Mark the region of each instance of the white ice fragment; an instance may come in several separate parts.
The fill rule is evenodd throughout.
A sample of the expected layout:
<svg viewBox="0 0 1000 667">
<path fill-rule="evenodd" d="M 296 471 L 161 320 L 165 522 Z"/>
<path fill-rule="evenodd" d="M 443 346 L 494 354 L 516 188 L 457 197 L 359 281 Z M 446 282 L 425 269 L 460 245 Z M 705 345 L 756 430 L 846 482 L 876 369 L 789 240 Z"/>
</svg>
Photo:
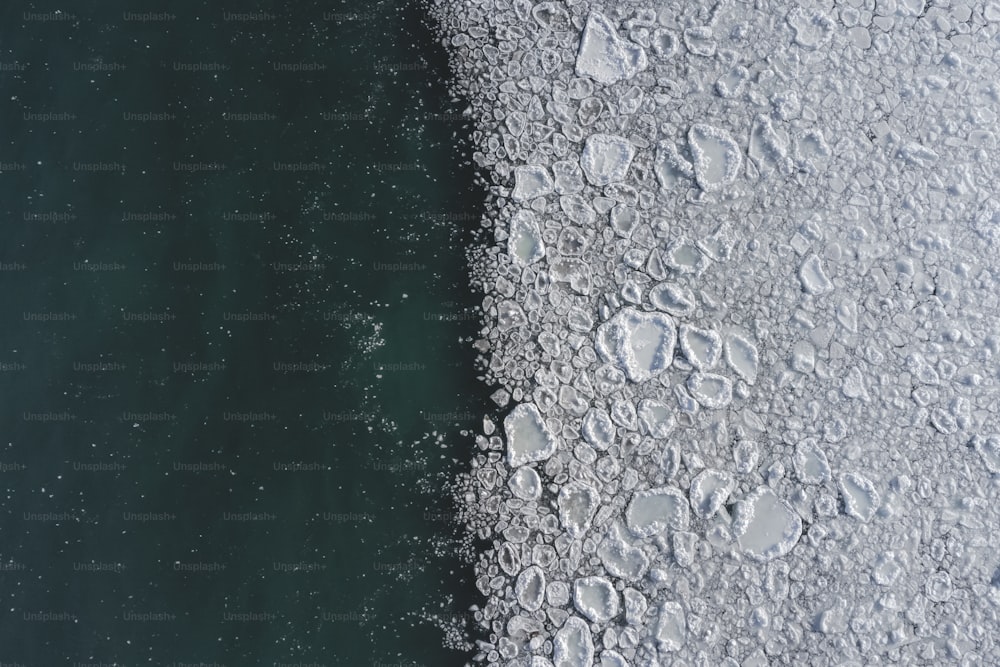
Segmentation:
<svg viewBox="0 0 1000 667">
<path fill-rule="evenodd" d="M 655 55 L 662 59 L 667 59 L 676 53 L 678 46 L 678 40 L 675 33 L 667 29 L 659 28 L 654 30 L 651 36 L 651 46 Z"/>
<path fill-rule="evenodd" d="M 797 342 L 793 347 L 790 361 L 790 365 L 792 369 L 798 372 L 806 374 L 812 373 L 815 366 L 815 348 L 810 342 L 802 340 Z"/>
<path fill-rule="evenodd" d="M 992 435 L 987 437 L 977 435 L 972 438 L 971 444 L 978 453 L 984 466 L 988 472 L 995 474 L 1000 473 L 1000 436 L 996 435 Z"/>
<path fill-rule="evenodd" d="M 644 96 L 642 89 L 637 86 L 633 86 L 620 97 L 618 101 L 618 109 L 620 114 L 627 115 L 636 113 L 639 109 L 642 103 Z"/>
<path fill-rule="evenodd" d="M 733 530 L 740 548 L 750 557 L 759 561 L 769 561 L 786 555 L 797 544 L 802 532 L 802 520 L 796 512 L 767 486 L 760 486 L 736 505 Z"/>
<path fill-rule="evenodd" d="M 552 164 L 552 170 L 554 177 L 554 189 L 560 195 L 572 194 L 581 191 L 584 186 L 582 172 L 577 161 L 563 160 L 565 161 L 558 161 Z"/>
<path fill-rule="evenodd" d="M 834 286 L 825 273 L 821 260 L 816 254 L 810 253 L 803 262 L 799 271 L 799 277 L 802 285 L 802 289 L 807 293 L 815 295 L 823 294 L 832 290 Z"/>
<path fill-rule="evenodd" d="M 765 115 L 758 115 L 755 120 L 750 133 L 748 148 L 748 154 L 753 163 L 761 173 L 766 174 L 775 171 L 782 173 L 789 173 L 792 168 L 792 162 L 788 155 L 788 136 L 782 131 L 778 130 L 774 127 L 771 118 Z"/>
<path fill-rule="evenodd" d="M 692 481 L 690 489 L 690 502 L 696 516 L 703 519 L 711 518 L 722 506 L 728 498 L 734 486 L 733 476 L 724 471 L 706 469 L 698 474 Z"/>
<path fill-rule="evenodd" d="M 519 210 L 511 220 L 508 241 L 508 254 L 523 266 L 539 261 L 545 254 L 545 248 L 537 222 L 533 213 L 526 210 Z"/>
<path fill-rule="evenodd" d="M 598 623 L 605 623 L 619 614 L 620 607 L 618 595 L 610 581 L 603 577 L 595 576 L 577 578 L 574 584 L 574 606 L 578 612 L 593 622 Z"/>
<path fill-rule="evenodd" d="M 620 38 L 614 25 L 602 14 L 592 10 L 583 31 L 576 63 L 576 72 L 578 76 L 588 76 L 602 84 L 609 85 L 633 76 L 647 67 L 647 60 L 645 51 L 641 46 Z"/>
<path fill-rule="evenodd" d="M 864 381 L 864 376 L 860 368 L 855 366 L 849 370 L 842 383 L 842 392 L 848 398 L 860 400 L 866 402 L 870 400 Z"/>
<path fill-rule="evenodd" d="M 697 534 L 687 531 L 677 531 L 672 534 L 672 546 L 674 558 L 678 565 L 685 568 L 689 568 L 693 565 L 695 557 L 695 548 L 697 541 Z"/>
<path fill-rule="evenodd" d="M 620 236 L 626 238 L 630 237 L 633 230 L 640 223 L 640 216 L 638 211 L 633 207 L 625 205 L 619 204 L 612 209 L 609 215 L 609 220 L 611 228 Z"/>
<path fill-rule="evenodd" d="M 744 475 L 753 471 L 757 466 L 759 458 L 759 448 L 756 442 L 745 440 L 741 440 L 734 445 L 733 454 L 736 469 L 737 473 Z"/>
<path fill-rule="evenodd" d="M 720 409 L 726 407 L 732 401 L 732 381 L 728 378 L 717 374 L 701 372 L 695 372 L 688 378 L 686 386 L 691 395 L 703 407 L 711 409 Z"/>
<path fill-rule="evenodd" d="M 793 459 L 793 463 L 796 474 L 800 481 L 805 484 L 823 484 L 831 479 L 831 470 L 826 456 L 814 438 L 806 438 L 797 444 Z"/>
<path fill-rule="evenodd" d="M 655 631 L 655 636 L 659 644 L 659 648 L 664 651 L 677 651 L 683 646 L 686 640 L 687 632 L 686 618 L 683 609 L 676 601 L 666 601 L 662 603 Z"/>
<path fill-rule="evenodd" d="M 563 32 L 572 29 L 572 25 L 567 10 L 558 3 L 546 1 L 534 6 L 531 11 L 531 15 L 540 26 L 556 32 Z"/>
<path fill-rule="evenodd" d="M 928 167 L 935 163 L 939 157 L 936 152 L 918 143 L 912 142 L 904 145 L 898 149 L 898 157 L 904 161 L 919 167 Z"/>
<path fill-rule="evenodd" d="M 600 662 L 595 665 L 595 667 L 630 667 L 628 661 L 621 654 L 614 650 L 606 650 L 601 653 Z"/>
<path fill-rule="evenodd" d="M 600 408 L 591 408 L 583 418 L 582 429 L 584 439 L 596 449 L 605 450 L 612 444 L 616 434 L 616 430 L 607 411 Z"/>
<path fill-rule="evenodd" d="M 577 538 L 583 535 L 590 527 L 590 523 L 596 511 L 600 501 L 600 497 L 597 491 L 589 485 L 578 481 L 571 481 L 562 487 L 557 498 L 557 502 L 561 523 L 571 537 Z"/>
<path fill-rule="evenodd" d="M 636 150 L 628 139 L 618 136 L 598 133 L 590 135 L 586 141 L 580 159 L 580 164 L 586 178 L 592 185 L 601 187 L 625 180 L 627 174 Z"/>
<path fill-rule="evenodd" d="M 594 655 L 594 647 L 590 629 L 584 620 L 576 616 L 570 616 L 555 635 L 553 645 L 553 655 L 555 667 L 592 667 Z"/>
<path fill-rule="evenodd" d="M 613 576 L 630 581 L 635 581 L 641 578 L 649 566 L 649 559 L 641 548 L 628 543 L 615 529 L 599 544 L 597 551 L 597 555 L 606 571 Z"/>
<path fill-rule="evenodd" d="M 709 57 L 714 55 L 717 49 L 717 45 L 711 27 L 707 26 L 698 26 L 685 29 L 682 34 L 685 45 L 691 54 L 702 56 Z"/>
<path fill-rule="evenodd" d="M 735 182 L 742 162 L 742 154 L 736 142 L 727 131 L 705 124 L 694 124 L 688 134 L 690 150 L 694 160 L 694 174 L 698 185 L 707 192 L 716 192 Z"/>
<path fill-rule="evenodd" d="M 540 478 L 538 474 L 533 468 L 526 466 L 521 466 L 515 470 L 508 481 L 508 487 L 516 497 L 527 501 L 536 500 L 540 497 L 542 488 Z"/>
<path fill-rule="evenodd" d="M 515 167 L 515 186 L 510 197 L 516 201 L 522 201 L 534 199 L 551 193 L 554 189 L 553 180 L 546 167 L 534 165 Z"/>
<path fill-rule="evenodd" d="M 629 625 L 636 626 L 642 625 L 645 614 L 648 608 L 648 603 L 644 595 L 634 588 L 626 588 L 623 592 L 626 620 Z"/>
<path fill-rule="evenodd" d="M 504 424 L 508 448 L 508 464 L 512 467 L 517 467 L 533 461 L 545 460 L 555 453 L 557 446 L 556 438 L 545 425 L 538 409 L 533 403 L 522 403 L 515 407 L 505 419 Z"/>
<path fill-rule="evenodd" d="M 572 221 L 584 226 L 589 226 L 593 225 L 597 218 L 596 213 L 588 201 L 581 196 L 576 194 L 569 194 L 560 197 L 560 206 L 563 211 Z"/>
<path fill-rule="evenodd" d="M 839 486 L 843 496 L 845 513 L 865 523 L 869 522 L 873 518 L 880 503 L 880 496 L 875 487 L 873 482 L 861 475 L 854 473 L 846 473 L 839 476 Z"/>
<path fill-rule="evenodd" d="M 497 560 L 501 570 L 507 574 L 512 576 L 520 570 L 521 566 L 520 552 L 511 542 L 505 542 L 497 549 Z"/>
<path fill-rule="evenodd" d="M 497 326 L 500 331 L 507 331 L 522 326 L 527 323 L 527 319 L 520 305 L 511 300 L 506 300 L 497 304 L 498 315 L 497 316 Z"/>
<path fill-rule="evenodd" d="M 943 571 L 939 571 L 930 575 L 925 582 L 925 592 L 928 598 L 934 602 L 942 603 L 947 601 L 951 598 L 953 591 L 953 585 L 949 574 Z"/>
<path fill-rule="evenodd" d="M 657 439 L 666 438 L 674 428 L 675 422 L 673 415 L 669 407 L 660 401 L 652 399 L 642 399 L 639 403 L 637 413 L 640 426 L 643 433 Z"/>
<path fill-rule="evenodd" d="M 649 296 L 650 301 L 655 308 L 679 317 L 688 316 L 694 312 L 696 305 L 693 293 L 685 287 L 667 282 L 661 282 L 653 287 L 650 291 Z"/>
<path fill-rule="evenodd" d="M 817 50 L 831 40 L 835 24 L 826 14 L 817 10 L 806 10 L 800 7 L 796 7 L 787 15 L 787 22 L 795 33 L 794 42 L 805 49 Z"/>
<path fill-rule="evenodd" d="M 668 265 L 679 273 L 697 275 L 702 273 L 708 264 L 708 260 L 697 244 L 684 237 L 680 237 L 671 242 L 663 252 L 663 259 Z"/>
<path fill-rule="evenodd" d="M 749 384 L 755 384 L 757 376 L 759 360 L 759 355 L 756 345 L 738 333 L 731 332 L 727 335 L 724 350 L 727 363 L 740 378 Z"/>
<path fill-rule="evenodd" d="M 707 329 L 702 329 L 686 324 L 681 324 L 679 331 L 679 342 L 681 350 L 689 362 L 696 368 L 700 370 L 708 370 L 714 367 L 722 356 L 723 346 L 721 337 L 717 332 Z"/>
<path fill-rule="evenodd" d="M 663 141 L 658 143 L 657 150 L 653 165 L 654 172 L 661 187 L 668 190 L 682 183 L 688 182 L 694 178 L 694 166 L 687 160 L 681 156 L 676 147 L 672 142 Z"/>
<path fill-rule="evenodd" d="M 546 579 L 544 571 L 538 565 L 532 565 L 522 570 L 515 583 L 515 592 L 519 604 L 525 611 L 537 611 L 543 605 L 546 586 Z"/>
<path fill-rule="evenodd" d="M 687 500 L 679 490 L 673 487 L 660 487 L 640 491 L 634 494 L 625 514 L 627 525 L 631 533 L 637 537 L 650 537 L 658 534 L 669 528 L 673 530 L 680 530 L 686 528 L 689 522 L 689 510 Z"/>
<path fill-rule="evenodd" d="M 528 667 L 553 667 L 552 662 L 546 658 L 541 656 L 533 656 L 528 664 Z"/>
<path fill-rule="evenodd" d="M 676 328 L 669 316 L 659 313 L 646 313 L 630 307 L 623 309 L 598 328 L 597 349 L 604 361 L 617 365 L 632 382 L 643 382 L 659 374 L 671 365 L 676 341 Z"/>
</svg>

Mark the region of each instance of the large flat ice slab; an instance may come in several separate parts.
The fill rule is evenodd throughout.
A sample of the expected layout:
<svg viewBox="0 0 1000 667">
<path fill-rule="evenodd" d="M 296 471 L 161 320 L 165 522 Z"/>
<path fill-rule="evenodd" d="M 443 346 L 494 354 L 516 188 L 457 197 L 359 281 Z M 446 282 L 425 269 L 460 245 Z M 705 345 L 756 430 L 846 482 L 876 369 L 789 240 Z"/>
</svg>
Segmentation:
<svg viewBox="0 0 1000 667">
<path fill-rule="evenodd" d="M 639 311 L 633 308 L 625 308 L 598 329 L 597 345 L 598 351 L 604 360 L 618 366 L 632 382 L 643 382 L 667 369 L 672 363 L 676 338 L 676 328 L 672 319 L 664 314 Z"/>
<path fill-rule="evenodd" d="M 581 76 L 589 76 L 600 83 L 609 85 L 633 76 L 647 67 L 647 60 L 644 48 L 619 37 L 616 29 L 607 17 L 596 11 L 591 11 L 584 28 L 576 61 L 576 73 Z"/>
<path fill-rule="evenodd" d="M 802 520 L 789 505 L 782 500 L 768 487 L 759 487 L 737 504 L 734 522 L 734 533 L 743 552 L 755 560 L 766 561 L 781 557 L 789 553 L 798 541 L 802 532 Z"/>
<path fill-rule="evenodd" d="M 510 466 L 517 467 L 533 461 L 545 460 L 555 453 L 557 446 L 556 438 L 547 428 L 537 407 L 529 402 L 516 406 L 504 420 L 504 427 L 507 438 L 507 459 Z"/>
</svg>

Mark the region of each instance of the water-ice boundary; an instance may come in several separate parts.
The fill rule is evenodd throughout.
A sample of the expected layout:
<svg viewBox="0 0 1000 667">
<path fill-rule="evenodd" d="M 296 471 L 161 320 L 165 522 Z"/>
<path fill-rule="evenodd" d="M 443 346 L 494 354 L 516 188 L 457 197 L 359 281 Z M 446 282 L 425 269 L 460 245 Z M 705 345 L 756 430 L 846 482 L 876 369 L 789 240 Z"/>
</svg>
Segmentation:
<svg viewBox="0 0 1000 667">
<path fill-rule="evenodd" d="M 509 665 L 804 664 L 996 664 L 1000 584 L 997 498 L 1000 449 L 997 427 L 997 246 L 1000 208 L 995 197 L 999 4 L 898 2 L 780 5 L 736 2 L 709 6 L 470 0 L 434 4 L 461 95 L 477 125 L 475 162 L 489 189 L 488 227 L 496 243 L 473 251 L 472 282 L 483 291 L 484 334 L 477 344 L 498 405 L 528 405 L 499 433 L 487 418 L 472 468 L 458 491 L 467 527 L 492 546 L 477 558 L 477 583 L 486 600 L 475 616 L 488 636 L 477 659 Z"/>
</svg>

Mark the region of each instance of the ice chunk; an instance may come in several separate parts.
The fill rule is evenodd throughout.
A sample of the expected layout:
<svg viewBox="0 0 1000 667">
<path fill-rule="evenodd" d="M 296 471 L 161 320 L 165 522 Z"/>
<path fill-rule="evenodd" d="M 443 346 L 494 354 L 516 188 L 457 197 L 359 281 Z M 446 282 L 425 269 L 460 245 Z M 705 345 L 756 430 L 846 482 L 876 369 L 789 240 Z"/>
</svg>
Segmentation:
<svg viewBox="0 0 1000 667">
<path fill-rule="evenodd" d="M 659 648 L 664 651 L 677 651 L 683 646 L 686 640 L 687 632 L 686 618 L 683 609 L 676 601 L 664 601 L 661 606 L 655 632 L 655 636 L 659 644 Z"/>
<path fill-rule="evenodd" d="M 671 365 L 676 341 L 676 328 L 669 316 L 659 313 L 646 313 L 630 307 L 622 310 L 598 328 L 597 350 L 605 362 L 616 364 L 632 382 L 643 382 L 659 374 Z"/>
<path fill-rule="evenodd" d="M 602 14 L 592 10 L 583 31 L 576 63 L 576 72 L 578 76 L 588 76 L 602 84 L 609 85 L 633 76 L 647 67 L 647 60 L 645 51 L 641 46 L 620 38 L 614 25 Z"/>
<path fill-rule="evenodd" d="M 634 148 L 628 139 L 618 136 L 598 133 L 588 136 L 580 158 L 580 164 L 586 178 L 592 185 L 601 187 L 625 180 L 635 152 Z"/>
<path fill-rule="evenodd" d="M 533 214 L 526 210 L 520 210 L 511 221 L 508 239 L 508 254 L 523 265 L 533 264 L 545 256 L 545 249 L 537 222 Z"/>
<path fill-rule="evenodd" d="M 680 530 L 686 528 L 689 522 L 689 510 L 687 500 L 679 490 L 673 487 L 661 487 L 636 492 L 626 510 L 626 522 L 631 533 L 637 537 L 650 537 L 658 534 L 669 528 L 673 530 Z"/>
<path fill-rule="evenodd" d="M 694 160 L 694 172 L 696 181 L 701 188 L 707 192 L 716 192 L 735 182 L 742 162 L 742 154 L 736 142 L 727 131 L 705 124 L 694 124 L 688 134 L 690 150 Z"/>
<path fill-rule="evenodd" d="M 575 194 L 569 194 L 560 197 L 560 206 L 563 211 L 572 221 L 584 226 L 589 226 L 593 225 L 597 217 L 596 213 L 591 205 L 582 196 Z"/>
<path fill-rule="evenodd" d="M 756 345 L 738 333 L 729 333 L 726 338 L 724 351 L 727 363 L 738 376 L 749 384 L 754 384 L 757 378 L 759 355 Z"/>
<path fill-rule="evenodd" d="M 552 662 L 546 658 L 541 656 L 532 656 L 532 657 L 527 667 L 553 667 Z"/>
<path fill-rule="evenodd" d="M 634 114 L 638 111 L 642 103 L 644 96 L 642 89 L 636 86 L 633 86 L 621 96 L 619 97 L 618 104 L 619 113 L 626 115 Z"/>
<path fill-rule="evenodd" d="M 844 473 L 839 478 L 839 485 L 844 501 L 845 513 L 865 523 L 869 522 L 873 518 L 880 503 L 880 497 L 873 483 L 868 479 L 856 473 Z"/>
<path fill-rule="evenodd" d="M 605 623 L 618 614 L 620 609 L 618 595 L 610 581 L 602 577 L 590 576 L 577 579 L 574 583 L 574 605 L 579 613 L 596 623 Z"/>
<path fill-rule="evenodd" d="M 594 447 L 602 451 L 607 449 L 612 443 L 616 434 L 616 429 L 607 411 L 600 408 L 591 408 L 584 417 L 582 427 L 584 439 Z"/>
<path fill-rule="evenodd" d="M 785 132 L 775 129 L 769 116 L 757 115 L 751 130 L 748 148 L 748 154 L 753 163 L 761 173 L 766 174 L 776 170 L 783 173 L 789 172 L 792 168 L 792 162 L 788 155 L 788 138 Z"/>
<path fill-rule="evenodd" d="M 520 305 L 508 299 L 497 304 L 498 313 L 497 320 L 497 326 L 499 330 L 504 331 L 520 327 L 527 323 L 527 319 Z"/>
<path fill-rule="evenodd" d="M 642 624 L 648 607 L 648 603 L 644 595 L 634 588 L 626 588 L 623 593 L 625 605 L 626 622 L 630 625 L 637 626 Z"/>
<path fill-rule="evenodd" d="M 646 571 L 649 565 L 649 559 L 641 548 L 630 544 L 615 530 L 610 532 L 598 547 L 597 554 L 607 572 L 613 576 L 623 579 L 633 581 L 640 579 Z"/>
<path fill-rule="evenodd" d="M 558 3 L 546 1 L 534 6 L 531 11 L 531 15 L 540 26 L 556 32 L 563 32 L 572 29 L 568 11 Z"/>
<path fill-rule="evenodd" d="M 678 40 L 676 34 L 671 31 L 666 29 L 659 28 L 653 31 L 650 41 L 654 53 L 661 59 L 667 59 L 676 53 L 678 46 Z"/>
<path fill-rule="evenodd" d="M 689 182 L 694 176 L 694 166 L 680 155 L 675 145 L 670 142 L 663 141 L 658 144 L 657 151 L 653 166 L 654 172 L 662 188 L 668 190 L 682 183 Z"/>
<path fill-rule="evenodd" d="M 722 506 L 733 489 L 734 481 L 729 473 L 717 470 L 707 469 L 697 475 L 691 483 L 690 494 L 690 502 L 695 514 L 699 517 L 704 519 L 711 518 Z"/>
<path fill-rule="evenodd" d="M 546 167 L 534 165 L 515 167 L 515 186 L 510 196 L 516 201 L 525 201 L 549 194 L 554 190 L 553 180 Z"/>
<path fill-rule="evenodd" d="M 596 667 L 630 667 L 628 662 L 619 652 L 612 650 L 604 650 L 601 654 L 599 663 L 594 666 Z"/>
<path fill-rule="evenodd" d="M 649 296 L 650 301 L 655 308 L 679 317 L 688 316 L 694 312 L 696 305 L 693 293 L 686 288 L 672 283 L 662 282 L 653 287 L 650 291 Z"/>
<path fill-rule="evenodd" d="M 590 629 L 586 622 L 577 616 L 570 616 L 555 635 L 553 653 L 555 667 L 592 667 L 594 655 L 594 647 Z"/>
<path fill-rule="evenodd" d="M 732 401 L 732 381 L 723 376 L 711 373 L 697 372 L 689 376 L 686 386 L 691 395 L 702 406 L 711 409 L 720 409 L 726 407 Z"/>
<path fill-rule="evenodd" d="M 809 294 L 818 295 L 831 291 L 834 288 L 832 283 L 825 273 L 823 267 L 822 262 L 818 256 L 814 254 L 809 254 L 803 262 L 799 271 L 799 275 L 803 290 Z"/>
<path fill-rule="evenodd" d="M 590 523 L 599 505 L 600 497 L 597 491 L 591 486 L 578 481 L 571 481 L 562 487 L 559 493 L 557 501 L 561 523 L 571 537 L 577 538 L 583 535 L 590 527 Z"/>
<path fill-rule="evenodd" d="M 1000 472 L 1000 436 L 994 435 L 987 437 L 977 435 L 971 440 L 971 444 L 978 453 L 984 466 L 988 472 L 995 474 Z"/>
<path fill-rule="evenodd" d="M 544 601 L 544 595 L 546 587 L 546 579 L 544 571 L 538 565 L 532 565 L 522 570 L 515 583 L 515 592 L 519 604 L 525 611 L 536 611 L 541 608 Z"/>
<path fill-rule="evenodd" d="M 672 412 L 666 404 L 653 399 L 641 399 L 637 411 L 639 423 L 644 433 L 658 439 L 667 437 L 676 425 Z"/>
<path fill-rule="evenodd" d="M 817 10 L 807 10 L 796 6 L 788 15 L 786 20 L 794 32 L 794 42 L 800 46 L 810 50 L 815 50 L 825 45 L 832 37 L 835 24 L 826 14 Z"/>
<path fill-rule="evenodd" d="M 610 213 L 609 220 L 611 226 L 617 234 L 623 237 L 628 238 L 640 221 L 640 216 L 637 210 L 630 206 L 619 204 L 614 207 Z"/>
<path fill-rule="evenodd" d="M 756 442 L 745 440 L 735 443 L 733 450 L 733 455 L 737 473 L 742 474 L 748 474 L 756 468 L 759 458 L 759 448 Z"/>
<path fill-rule="evenodd" d="M 672 547 L 675 560 L 679 566 L 687 568 L 693 566 L 695 555 L 695 548 L 697 541 L 697 537 L 694 533 L 686 531 L 677 531 L 672 534 Z"/>
<path fill-rule="evenodd" d="M 806 484 L 822 484 L 830 480 L 831 472 L 827 457 L 814 438 L 806 438 L 797 444 L 793 461 L 795 471 L 800 481 Z"/>
<path fill-rule="evenodd" d="M 802 533 L 802 520 L 785 501 L 781 500 L 768 486 L 761 486 L 736 505 L 733 530 L 740 548 L 750 557 L 759 561 L 767 561 L 784 556 L 796 545 Z"/>
<path fill-rule="evenodd" d="M 507 416 L 504 421 L 504 428 L 507 436 L 508 454 L 508 464 L 512 467 L 517 467 L 529 462 L 547 459 L 555 453 L 557 446 L 556 438 L 545 425 L 537 407 L 532 403 L 522 403 L 515 407 Z"/>
<path fill-rule="evenodd" d="M 938 571 L 930 575 L 925 582 L 925 591 L 928 598 L 934 602 L 942 603 L 948 601 L 951 597 L 954 590 L 950 575 L 946 572 L 942 571 Z"/>
<path fill-rule="evenodd" d="M 685 45 L 692 54 L 701 56 L 710 57 L 714 55 L 717 49 L 717 45 L 711 27 L 707 26 L 696 26 L 684 30 L 682 34 Z"/>
<path fill-rule="evenodd" d="M 702 329 L 682 323 L 679 330 L 679 341 L 681 350 L 690 363 L 699 370 L 707 370 L 713 368 L 722 356 L 723 348 L 721 336 L 716 332 L 706 329 Z"/>
<path fill-rule="evenodd" d="M 537 472 L 532 468 L 525 466 L 521 466 L 515 470 L 508 481 L 508 487 L 515 496 L 523 500 L 536 500 L 540 497 L 542 488 L 540 478 Z"/>
</svg>

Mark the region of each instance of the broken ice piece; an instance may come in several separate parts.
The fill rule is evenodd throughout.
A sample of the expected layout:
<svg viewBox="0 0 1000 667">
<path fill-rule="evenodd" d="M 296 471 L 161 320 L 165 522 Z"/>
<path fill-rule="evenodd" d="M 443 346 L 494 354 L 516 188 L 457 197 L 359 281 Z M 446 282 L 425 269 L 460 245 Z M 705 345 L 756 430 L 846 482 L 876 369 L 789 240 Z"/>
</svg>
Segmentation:
<svg viewBox="0 0 1000 667">
<path fill-rule="evenodd" d="M 576 72 L 578 76 L 589 76 L 600 83 L 607 85 L 629 78 L 648 67 L 645 51 L 642 47 L 627 40 L 620 38 L 614 25 L 603 14 L 591 10 L 584 28 L 576 63 Z"/>
<path fill-rule="evenodd" d="M 543 569 L 536 565 L 532 565 L 522 570 L 515 583 L 515 592 L 519 604 L 525 611 L 536 611 L 541 608 L 544 598 L 546 579 Z"/>
<path fill-rule="evenodd" d="M 639 403 L 637 413 L 642 432 L 654 438 L 666 438 L 675 426 L 675 420 L 669 407 L 662 402 L 652 399 L 642 399 Z"/>
<path fill-rule="evenodd" d="M 546 167 L 534 165 L 515 167 L 515 186 L 510 197 L 516 201 L 525 201 L 549 194 L 554 191 L 554 183 Z"/>
<path fill-rule="evenodd" d="M 574 605 L 578 612 L 595 623 L 605 623 L 618 614 L 620 609 L 618 595 L 610 581 L 602 577 L 590 576 L 577 579 L 574 583 Z"/>
<path fill-rule="evenodd" d="M 716 192 L 735 182 L 742 162 L 742 154 L 736 142 L 727 131 L 705 124 L 694 124 L 688 132 L 689 147 L 694 160 L 694 172 L 696 181 L 701 188 L 707 192 Z"/>
<path fill-rule="evenodd" d="M 617 535 L 617 530 L 612 530 L 597 548 L 597 555 L 605 569 L 612 576 L 627 580 L 634 581 L 640 579 L 646 571 L 649 565 L 649 559 L 641 548 L 628 544 L 621 536 Z"/>
<path fill-rule="evenodd" d="M 592 185 L 601 187 L 625 180 L 635 152 L 634 148 L 628 139 L 618 136 L 598 133 L 588 136 L 581 155 L 580 164 L 586 178 Z"/>
<path fill-rule="evenodd" d="M 643 382 L 667 369 L 672 363 L 676 338 L 676 329 L 672 320 L 666 315 L 659 313 L 646 313 L 628 306 L 598 328 L 597 349 L 604 361 L 614 364 L 621 368 L 632 382 Z"/>
<path fill-rule="evenodd" d="M 697 475 L 691 483 L 690 494 L 690 502 L 695 514 L 700 518 L 706 519 L 712 517 L 722 506 L 733 489 L 734 481 L 729 473 L 717 470 L 707 469 Z"/>
<path fill-rule="evenodd" d="M 584 417 L 582 424 L 582 431 L 585 440 L 596 449 L 605 450 L 611 445 L 616 434 L 616 429 L 607 411 L 592 407 Z"/>
<path fill-rule="evenodd" d="M 694 312 L 696 305 L 693 293 L 688 289 L 676 284 L 661 282 L 650 290 L 649 297 L 651 304 L 656 308 L 675 316 L 682 317 L 690 315 Z"/>
<path fill-rule="evenodd" d="M 508 481 L 508 487 L 517 498 L 527 501 L 536 500 L 541 496 L 541 482 L 538 473 L 532 468 L 525 466 L 521 466 L 515 470 Z"/>
<path fill-rule="evenodd" d="M 713 368 L 722 356 L 722 340 L 720 335 L 712 330 L 699 328 L 686 324 L 681 324 L 679 331 L 679 341 L 681 350 L 689 362 L 696 368 L 700 370 L 707 370 Z"/>
<path fill-rule="evenodd" d="M 571 616 L 555 634 L 553 645 L 553 655 L 555 667 L 592 667 L 594 655 L 594 647 L 590 629 L 584 620 L 576 616 Z"/>
<path fill-rule="evenodd" d="M 660 487 L 636 492 L 626 510 L 626 523 L 631 533 L 637 537 L 649 537 L 659 534 L 668 528 L 678 530 L 686 528 L 689 522 L 689 510 L 687 500 L 679 490 L 673 487 Z"/>
<path fill-rule="evenodd" d="M 873 518 L 880 503 L 880 497 L 873 483 L 868 479 L 856 473 L 844 473 L 839 478 L 839 486 L 843 496 L 845 513 L 865 523 L 869 522 Z"/>
<path fill-rule="evenodd" d="M 538 409 L 532 402 L 517 405 L 504 420 L 504 427 L 507 438 L 508 452 L 508 464 L 512 467 L 518 467 L 533 461 L 545 460 L 555 453 L 557 446 L 556 438 L 545 425 Z"/>
<path fill-rule="evenodd" d="M 797 544 L 802 532 L 802 520 L 785 501 L 781 500 L 768 486 L 760 486 L 736 505 L 733 529 L 740 548 L 750 557 L 759 561 L 769 561 L 787 554 Z"/>
<path fill-rule="evenodd" d="M 685 614 L 682 607 L 675 601 L 665 601 L 661 606 L 655 632 L 655 636 L 662 651 L 678 651 L 686 641 L 687 630 Z"/>
<path fill-rule="evenodd" d="M 583 535 L 590 527 L 590 522 L 599 505 L 600 497 L 597 491 L 589 485 L 576 481 L 571 481 L 561 488 L 557 501 L 561 523 L 571 537 L 577 538 Z"/>
<path fill-rule="evenodd" d="M 545 254 L 545 249 L 537 222 L 533 214 L 525 209 L 517 212 L 511 221 L 508 239 L 508 254 L 520 264 L 525 265 L 531 264 L 541 259 Z"/>
<path fill-rule="evenodd" d="M 728 405 L 732 399 L 732 381 L 723 376 L 711 373 L 697 372 L 689 376 L 686 386 L 691 395 L 703 407 L 711 409 L 720 409 Z"/>
<path fill-rule="evenodd" d="M 827 457 L 814 438 L 806 438 L 797 444 L 793 460 L 795 471 L 800 481 L 806 484 L 821 484 L 830 480 L 831 472 Z"/>
<path fill-rule="evenodd" d="M 756 346 L 740 334 L 731 332 L 726 337 L 724 352 L 727 363 L 740 378 L 751 385 L 756 382 L 759 359 L 759 354 Z"/>
<path fill-rule="evenodd" d="M 800 267 L 799 276 L 804 291 L 809 294 L 818 295 L 823 294 L 832 290 L 834 286 L 825 273 L 823 267 L 822 262 L 818 256 L 814 253 L 807 256 Z"/>
</svg>

